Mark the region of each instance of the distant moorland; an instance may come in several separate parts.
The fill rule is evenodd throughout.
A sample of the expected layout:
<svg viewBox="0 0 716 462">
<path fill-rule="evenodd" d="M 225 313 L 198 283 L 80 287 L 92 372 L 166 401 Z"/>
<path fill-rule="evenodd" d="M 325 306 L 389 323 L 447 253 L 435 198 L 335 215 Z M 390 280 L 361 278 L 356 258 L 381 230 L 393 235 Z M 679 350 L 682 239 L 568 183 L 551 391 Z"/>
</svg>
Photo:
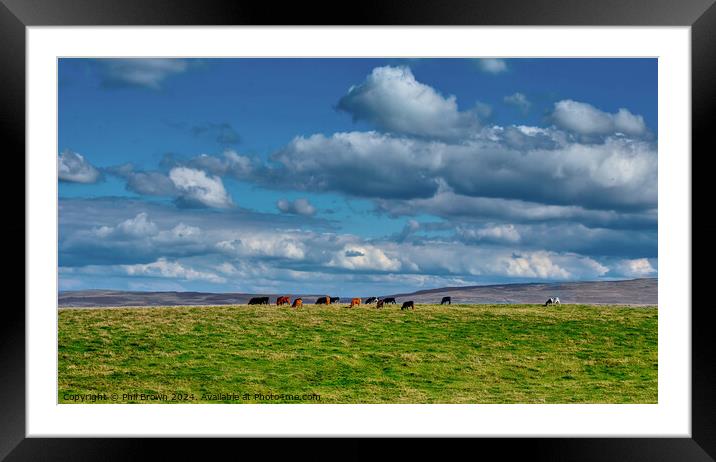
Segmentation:
<svg viewBox="0 0 716 462">
<path fill-rule="evenodd" d="M 364 297 L 376 296 L 395 297 L 399 300 L 413 300 L 417 303 L 439 303 L 443 296 L 450 296 L 454 303 L 475 303 L 488 304 L 511 303 L 542 303 L 552 296 L 559 297 L 562 303 L 638 305 L 657 305 L 658 282 L 656 278 L 615 281 L 513 284 L 439 288 L 400 294 L 355 294 L 350 296 Z M 280 295 L 301 296 L 306 303 L 313 303 L 319 296 L 334 295 L 342 296 L 346 294 L 280 294 L 173 292 L 136 292 L 105 290 L 90 290 L 86 291 L 68 291 L 59 293 L 58 302 L 59 307 L 147 306 L 185 306 L 246 304 L 250 298 L 261 295 L 270 296 L 273 304 Z"/>
</svg>

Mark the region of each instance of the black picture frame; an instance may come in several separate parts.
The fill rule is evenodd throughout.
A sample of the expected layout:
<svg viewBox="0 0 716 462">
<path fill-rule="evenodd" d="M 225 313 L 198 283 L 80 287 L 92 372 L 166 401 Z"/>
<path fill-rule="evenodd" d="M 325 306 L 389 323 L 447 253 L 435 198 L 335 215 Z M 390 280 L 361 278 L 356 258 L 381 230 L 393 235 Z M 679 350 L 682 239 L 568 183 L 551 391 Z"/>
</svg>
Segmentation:
<svg viewBox="0 0 716 462">
<path fill-rule="evenodd" d="M 457 0 L 434 2 L 424 0 L 368 2 L 350 8 L 348 4 L 288 2 L 282 3 L 247 1 L 181 0 L 0 0 L 0 117 L 5 147 L 19 159 L 25 148 L 25 34 L 27 26 L 192 25 L 424 25 L 658 26 L 690 26 L 692 35 L 692 152 L 703 151 L 704 155 L 716 153 L 711 120 L 716 106 L 716 8 L 713 0 L 600 0 L 505 0 L 495 1 Z M 509 438 L 462 439 L 443 451 L 443 457 L 458 449 L 487 455 L 496 449 L 502 458 L 514 458 L 523 454 L 538 460 L 686 460 L 703 461 L 716 459 L 716 389 L 714 352 L 708 305 L 691 309 L 692 329 L 692 438 Z M 25 317 L 22 310 L 3 309 L 0 342 L 0 460 L 132 460 L 147 453 L 147 444 L 161 449 L 167 458 L 173 452 L 185 459 L 196 441 L 183 439 L 89 438 L 25 438 Z M 336 440 L 343 457 L 371 458 L 375 453 L 363 439 L 346 441 Z M 412 440 L 396 449 L 403 458 L 425 450 L 425 441 Z M 212 452 L 222 449 L 236 450 L 236 443 L 228 438 L 211 443 Z M 309 448 L 316 458 L 321 455 L 314 442 L 306 444 L 293 441 L 287 447 Z M 269 446 L 265 440 L 259 448 L 266 451 Z"/>
</svg>

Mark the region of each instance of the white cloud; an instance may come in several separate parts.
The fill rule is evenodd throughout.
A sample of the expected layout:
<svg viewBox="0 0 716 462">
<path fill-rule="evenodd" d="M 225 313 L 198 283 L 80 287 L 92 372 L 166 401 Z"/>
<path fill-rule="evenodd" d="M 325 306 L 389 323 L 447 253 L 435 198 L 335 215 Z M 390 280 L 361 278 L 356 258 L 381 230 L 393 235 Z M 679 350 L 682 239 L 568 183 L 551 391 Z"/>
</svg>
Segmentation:
<svg viewBox="0 0 716 462">
<path fill-rule="evenodd" d="M 329 137 L 318 134 L 308 138 L 298 137 L 272 158 L 292 174 L 282 176 L 297 189 L 320 191 L 340 191 L 350 195 L 386 199 L 425 199 L 434 195 L 442 183 L 459 194 L 468 196 L 527 200 L 546 204 L 583 206 L 588 208 L 617 209 L 655 208 L 657 196 L 657 155 L 652 143 L 616 136 L 607 138 L 600 144 L 582 144 L 562 139 L 559 132 L 529 130 L 514 127 L 525 140 L 522 148 L 516 148 L 505 137 L 506 130 L 491 130 L 488 138 L 475 139 L 457 144 L 393 136 L 371 132 L 336 133 Z M 541 140 L 548 139 L 554 146 L 544 148 Z"/>
<path fill-rule="evenodd" d="M 188 62 L 180 59 L 133 58 L 127 59 L 100 59 L 99 61 L 104 65 L 103 78 L 103 83 L 108 86 L 127 85 L 146 87 L 154 89 L 159 89 L 164 80 L 169 76 L 182 73 L 188 69 Z"/>
<path fill-rule="evenodd" d="M 104 240 L 131 239 L 141 240 L 144 239 L 150 239 L 150 245 L 162 246 L 171 245 L 178 245 L 189 242 L 198 242 L 202 235 L 201 229 L 194 226 L 190 226 L 180 223 L 169 229 L 160 230 L 158 225 L 150 219 L 148 213 L 144 212 L 140 212 L 135 217 L 125 220 L 114 226 L 105 225 L 93 228 L 92 234 Z"/>
<path fill-rule="evenodd" d="M 647 258 L 642 258 L 638 259 L 628 259 L 622 260 L 616 265 L 616 269 L 619 274 L 630 277 L 644 277 L 652 275 L 658 272 L 651 264 Z"/>
<path fill-rule="evenodd" d="M 149 220 L 147 213 L 141 212 L 134 217 L 119 223 L 116 227 L 104 226 L 97 228 L 95 232 L 99 237 L 106 238 L 110 237 L 117 238 L 129 237 L 138 238 L 156 235 L 158 231 L 156 224 Z"/>
<path fill-rule="evenodd" d="M 481 70 L 486 73 L 497 74 L 502 73 L 507 71 L 507 63 L 502 59 L 488 58 L 478 59 L 478 64 Z"/>
<path fill-rule="evenodd" d="M 494 225 L 476 229 L 472 228 L 467 228 L 458 226 L 456 233 L 464 239 L 472 241 L 490 241 L 499 242 L 516 243 L 521 240 L 521 236 L 519 232 L 513 224 L 508 224 L 504 225 Z"/>
<path fill-rule="evenodd" d="M 615 114 L 608 113 L 600 110 L 589 104 L 570 100 L 563 100 L 556 103 L 552 117 L 556 125 L 560 127 L 582 135 L 606 135 L 619 132 L 629 135 L 644 135 L 647 130 L 643 117 L 632 113 L 626 109 L 622 108 Z"/>
<path fill-rule="evenodd" d="M 169 178 L 182 195 L 180 199 L 186 201 L 190 204 L 197 203 L 210 207 L 221 208 L 228 208 L 233 205 L 232 201 L 226 191 L 220 178 L 216 176 L 208 176 L 205 171 L 182 167 L 175 167 L 169 173 Z"/>
<path fill-rule="evenodd" d="M 148 219 L 148 215 L 145 213 L 141 213 L 136 216 L 119 224 L 117 230 L 127 235 L 140 236 L 153 235 L 157 233 L 157 226 Z"/>
<path fill-rule="evenodd" d="M 288 234 L 279 234 L 271 232 L 256 233 L 236 232 L 233 239 L 220 241 L 216 244 L 216 248 L 222 252 L 235 257 L 260 257 L 283 258 L 293 260 L 303 260 L 306 256 L 306 244 L 303 242 L 308 238 L 309 234 L 300 235 L 300 233 Z"/>
<path fill-rule="evenodd" d="M 459 111 L 455 96 L 444 97 L 431 87 L 417 81 L 408 67 L 376 67 L 363 83 L 351 87 L 348 92 L 338 103 L 338 108 L 352 114 L 355 120 L 365 120 L 391 132 L 422 136 L 445 138 L 467 137 L 479 128 L 478 113 L 484 112 L 484 104 L 471 111 Z"/>
<path fill-rule="evenodd" d="M 110 167 L 104 170 L 108 173 L 114 175 L 125 180 L 127 190 L 143 195 L 160 196 L 166 196 L 173 197 L 179 195 L 179 192 L 169 178 L 164 173 L 157 171 L 135 171 L 134 166 L 130 163 L 126 163 L 121 165 Z"/>
<path fill-rule="evenodd" d="M 553 262 L 551 258 L 544 252 L 540 252 L 527 255 L 515 255 L 502 261 L 502 263 L 506 266 L 505 270 L 507 275 L 514 277 L 534 277 L 545 278 L 567 279 L 571 277 L 571 273 Z"/>
<path fill-rule="evenodd" d="M 126 180 L 126 189 L 142 195 L 174 197 L 180 206 L 202 206 L 218 208 L 228 208 L 234 206 L 231 198 L 226 191 L 219 175 L 231 174 L 239 178 L 242 170 L 250 160 L 238 155 L 232 151 L 227 151 L 224 159 L 206 155 L 199 156 L 191 160 L 187 165 L 176 165 L 170 170 L 168 175 L 160 171 L 135 171 L 133 165 L 127 164 L 112 167 L 107 169 L 108 173 L 115 175 Z M 207 171 L 217 174 L 209 175 Z"/>
<path fill-rule="evenodd" d="M 505 103 L 513 105 L 520 109 L 525 115 L 529 110 L 531 106 L 531 103 L 523 93 L 517 92 L 513 94 L 508 96 L 503 99 Z"/>
<path fill-rule="evenodd" d="M 144 264 L 124 265 L 120 265 L 127 275 L 134 276 L 160 277 L 165 278 L 189 280 L 201 280 L 216 283 L 225 283 L 226 279 L 213 273 L 204 271 L 200 271 L 187 267 L 176 261 L 170 261 L 164 258 L 160 258 L 152 263 Z"/>
<path fill-rule="evenodd" d="M 186 166 L 203 170 L 213 174 L 223 176 L 227 175 L 239 179 L 247 179 L 257 169 L 256 161 L 246 156 L 241 155 L 233 150 L 227 150 L 223 152 L 223 158 L 202 154 L 188 161 Z"/>
<path fill-rule="evenodd" d="M 350 270 L 370 270 L 378 272 L 389 271 L 399 271 L 402 265 L 398 259 L 389 257 L 383 250 L 377 247 L 365 245 L 351 245 L 343 248 L 336 252 L 326 266 L 332 267 L 335 266 Z"/>
<path fill-rule="evenodd" d="M 60 154 L 58 162 L 58 177 L 60 181 L 72 182 L 89 184 L 97 182 L 101 176 L 99 171 L 84 158 L 81 154 L 66 150 Z"/>
<path fill-rule="evenodd" d="M 281 212 L 300 215 L 311 216 L 316 213 L 316 209 L 307 199 L 303 198 L 299 198 L 293 201 L 290 201 L 286 199 L 281 199 L 277 201 L 277 207 Z"/>
</svg>

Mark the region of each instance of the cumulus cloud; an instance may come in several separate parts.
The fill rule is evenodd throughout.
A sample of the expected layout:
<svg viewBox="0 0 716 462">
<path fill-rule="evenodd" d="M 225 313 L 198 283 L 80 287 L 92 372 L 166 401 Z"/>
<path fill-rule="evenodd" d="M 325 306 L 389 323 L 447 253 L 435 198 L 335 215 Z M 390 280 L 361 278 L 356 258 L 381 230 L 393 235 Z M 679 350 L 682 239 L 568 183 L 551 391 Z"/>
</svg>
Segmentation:
<svg viewBox="0 0 716 462">
<path fill-rule="evenodd" d="M 563 100 L 556 103 L 551 117 L 557 126 L 581 135 L 606 135 L 619 132 L 629 135 L 637 136 L 644 135 L 647 131 L 643 116 L 633 114 L 625 108 L 621 108 L 614 114 L 602 111 L 587 103 L 570 100 Z"/>
<path fill-rule="evenodd" d="M 503 101 L 508 104 L 512 105 L 518 108 L 524 114 L 528 113 L 531 106 L 531 103 L 523 93 L 517 92 L 513 94 L 505 97 L 504 97 Z"/>
<path fill-rule="evenodd" d="M 193 206 L 198 204 L 203 206 L 219 208 L 228 208 L 233 206 L 233 202 L 224 188 L 223 183 L 219 177 L 207 175 L 204 171 L 183 167 L 176 167 L 169 172 L 169 178 L 180 193 L 179 202 L 184 205 Z"/>
<path fill-rule="evenodd" d="M 542 279 L 569 279 L 577 277 L 584 277 L 587 273 L 593 277 L 601 276 L 608 272 L 609 268 L 588 257 L 551 254 L 545 251 L 538 251 L 529 253 L 515 254 L 503 261 L 506 273 L 510 276 L 517 277 L 534 277 Z"/>
<path fill-rule="evenodd" d="M 478 59 L 478 65 L 480 69 L 484 72 L 492 74 L 499 74 L 507 71 L 507 65 L 506 61 L 502 59 L 488 58 Z"/>
<path fill-rule="evenodd" d="M 203 154 L 187 159 L 178 158 L 170 154 L 165 155 L 160 164 L 161 167 L 168 169 L 176 167 L 187 167 L 204 171 L 213 175 L 230 177 L 241 180 L 256 179 L 261 179 L 261 175 L 264 175 L 267 167 L 261 163 L 259 159 L 242 155 L 231 149 L 227 149 L 219 156 Z"/>
<path fill-rule="evenodd" d="M 181 166 L 174 167 L 167 173 L 159 171 L 136 171 L 131 163 L 105 169 L 108 173 L 123 178 L 126 182 L 126 189 L 141 195 L 169 197 L 175 198 L 178 206 L 185 207 L 231 208 L 234 204 L 224 187 L 223 182 L 219 176 L 207 174 L 203 169 Z M 205 164 L 221 162 L 217 159 L 209 156 L 203 157 L 198 159 L 207 159 Z M 227 172 L 226 168 L 222 167 L 220 171 Z"/>
<path fill-rule="evenodd" d="M 424 199 L 434 196 L 442 182 L 456 193 L 467 196 L 525 200 L 555 205 L 568 205 L 607 209 L 647 209 L 656 207 L 657 191 L 657 155 L 652 143 L 620 137 L 609 137 L 601 144 L 584 144 L 564 139 L 547 131 L 531 131 L 521 128 L 520 133 L 534 142 L 525 141 L 521 150 L 506 140 L 505 130 L 492 130 L 489 137 L 456 144 L 387 135 L 374 132 L 336 133 L 329 137 L 319 134 L 308 138 L 298 137 L 271 158 L 289 173 L 281 175 L 297 189 L 316 191 L 338 191 L 353 196 L 383 199 Z M 543 148 L 545 136 L 550 138 L 555 147 Z"/>
<path fill-rule="evenodd" d="M 440 152 L 430 150 L 431 144 L 412 139 L 395 137 L 375 132 L 335 133 L 329 137 L 319 134 L 306 138 L 299 136 L 271 157 L 287 172 L 279 175 L 297 189 L 320 191 L 338 191 L 360 197 L 429 197 L 437 190 L 437 181 L 429 174 L 440 164 Z"/>
<path fill-rule="evenodd" d="M 277 207 L 282 213 L 286 213 L 310 216 L 316 214 L 316 209 L 307 199 L 303 198 L 299 198 L 293 201 L 290 201 L 286 199 L 281 199 L 277 201 Z"/>
<path fill-rule="evenodd" d="M 103 85 L 110 87 L 123 86 L 136 86 L 154 89 L 160 89 L 164 80 L 171 76 L 185 72 L 189 65 L 187 61 L 180 59 L 134 58 L 126 59 L 102 59 L 98 60 L 103 67 L 101 75 Z"/>
<path fill-rule="evenodd" d="M 394 256 L 388 256 L 384 250 L 378 247 L 365 245 L 357 246 L 353 246 L 343 248 L 336 252 L 326 265 L 330 267 L 334 266 L 350 270 L 365 270 L 381 272 L 386 271 L 399 271 L 402 265 L 399 259 Z"/>
<path fill-rule="evenodd" d="M 115 238 L 132 237 L 143 237 L 156 235 L 158 231 L 156 224 L 149 220 L 147 213 L 141 212 L 134 217 L 126 220 L 120 223 L 115 227 L 106 226 L 102 226 L 96 229 L 96 234 L 100 237 L 104 238 L 111 237 Z"/>
<path fill-rule="evenodd" d="M 120 177 L 126 181 L 126 189 L 141 195 L 174 197 L 180 195 L 179 191 L 165 173 L 157 171 L 135 171 L 133 164 L 124 164 L 119 166 L 110 167 L 106 169 L 107 173 Z"/>
<path fill-rule="evenodd" d="M 84 158 L 81 154 L 66 150 L 59 155 L 58 166 L 58 177 L 60 181 L 90 184 L 95 183 L 100 179 L 101 175 L 99 171 Z"/>
<path fill-rule="evenodd" d="M 292 260 L 303 260 L 307 253 L 307 247 L 305 241 L 310 234 L 265 232 L 248 234 L 244 231 L 238 231 L 233 234 L 234 239 L 221 241 L 216 244 L 216 248 L 222 252 L 235 257 L 261 257 L 276 258 Z"/>
<path fill-rule="evenodd" d="M 630 277 L 644 277 L 651 276 L 657 273 L 657 271 L 651 264 L 647 258 L 641 258 L 637 259 L 625 259 L 618 262 L 615 269 L 619 274 Z"/>
<path fill-rule="evenodd" d="M 351 87 L 346 95 L 340 99 L 336 108 L 351 114 L 355 120 L 364 120 L 390 132 L 420 136 L 447 138 L 452 138 L 468 136 L 479 128 L 478 113 L 484 111 L 484 105 L 471 111 L 459 111 L 455 95 L 445 97 L 429 86 L 417 81 L 408 67 L 393 67 L 376 67 L 363 83 Z"/>
</svg>

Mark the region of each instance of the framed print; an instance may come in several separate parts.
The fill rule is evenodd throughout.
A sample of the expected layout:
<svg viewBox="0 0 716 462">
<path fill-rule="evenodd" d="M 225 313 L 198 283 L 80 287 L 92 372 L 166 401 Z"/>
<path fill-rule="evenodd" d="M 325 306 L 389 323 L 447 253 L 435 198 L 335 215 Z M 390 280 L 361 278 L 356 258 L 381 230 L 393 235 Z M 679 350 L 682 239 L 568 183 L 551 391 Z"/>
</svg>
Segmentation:
<svg viewBox="0 0 716 462">
<path fill-rule="evenodd" d="M 10 460 L 36 459 L 46 453 L 73 460 L 102 450 L 124 460 L 157 437 L 471 437 L 461 443 L 505 450 L 505 438 L 516 438 L 508 454 L 536 450 L 545 459 L 711 460 L 714 453 L 713 360 L 706 312 L 692 306 L 691 257 L 691 151 L 711 145 L 705 128 L 712 109 L 715 8 L 710 3 L 603 5 L 569 2 L 537 2 L 520 11 L 515 4 L 385 5 L 345 18 L 243 5 L 149 2 L 89 11 L 84 3 L 4 2 L 2 16 L 6 75 L 1 93 L 9 139 L 26 154 L 26 311 L 8 310 L 3 346 L 5 395 L 23 398 L 2 401 L 3 453 Z"/>
</svg>

